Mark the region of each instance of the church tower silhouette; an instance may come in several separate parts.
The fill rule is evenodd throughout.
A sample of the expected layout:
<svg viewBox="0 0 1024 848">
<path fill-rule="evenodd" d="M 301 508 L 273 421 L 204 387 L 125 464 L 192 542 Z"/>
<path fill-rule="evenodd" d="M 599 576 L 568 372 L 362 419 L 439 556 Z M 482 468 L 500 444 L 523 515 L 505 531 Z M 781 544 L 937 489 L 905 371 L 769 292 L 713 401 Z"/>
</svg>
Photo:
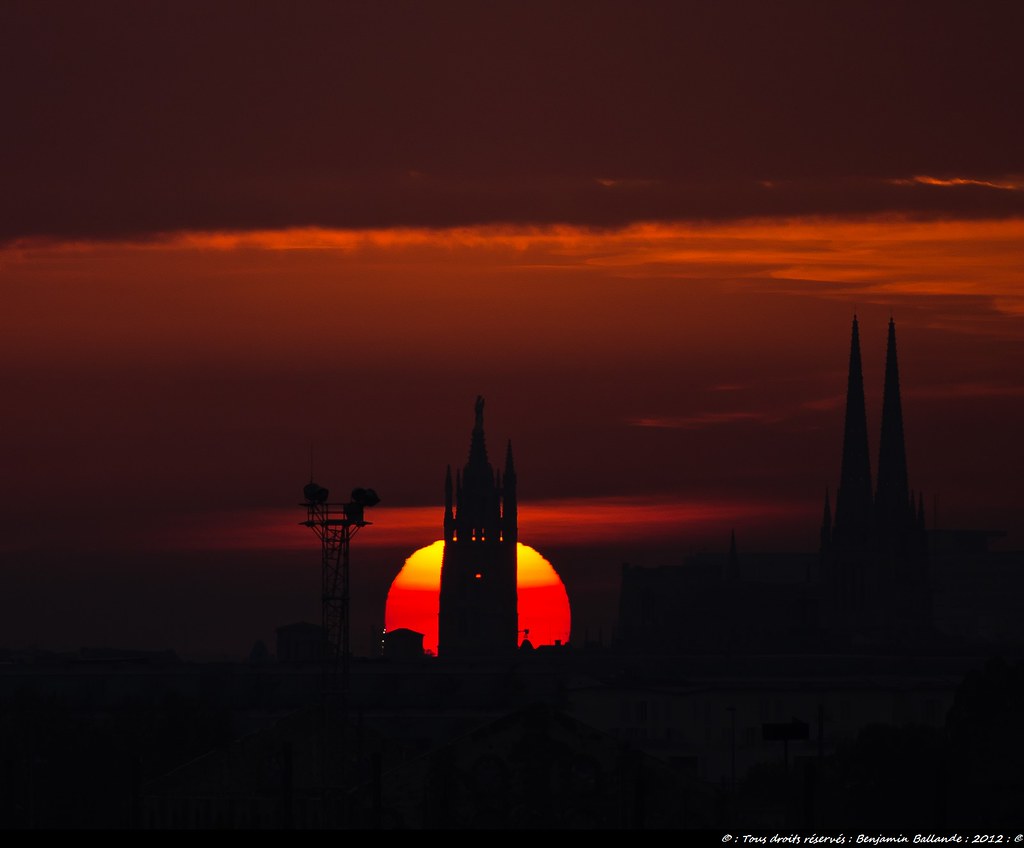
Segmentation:
<svg viewBox="0 0 1024 848">
<path fill-rule="evenodd" d="M 895 322 L 890 318 L 888 333 L 882 419 L 879 453 L 877 489 L 875 499 L 876 532 L 881 543 L 901 550 L 906 546 L 915 521 L 915 506 L 909 491 L 896 344 Z"/>
<path fill-rule="evenodd" d="M 833 525 L 827 495 L 821 536 L 823 577 L 830 588 L 831 621 L 845 634 L 858 633 L 858 638 L 889 643 L 911 640 L 924 634 L 929 628 L 930 607 L 923 508 L 909 489 L 894 319 L 889 320 L 876 488 L 872 491 L 858 319 L 853 316 L 841 471 Z"/>
<path fill-rule="evenodd" d="M 484 398 L 477 397 L 468 461 L 461 471 L 457 470 L 453 486 L 451 466 L 447 469 L 445 483 L 444 534 L 438 620 L 438 657 L 492 657 L 514 653 L 518 643 L 517 572 L 518 519 L 517 514 L 517 481 L 510 440 L 506 452 L 504 475 L 495 472 L 488 458 L 483 425 Z"/>
<path fill-rule="evenodd" d="M 853 319 L 849 362 L 841 473 L 836 505 L 834 539 L 845 547 L 856 547 L 865 544 L 870 534 L 873 509 L 868 434 L 858 322 L 856 314 Z"/>
</svg>

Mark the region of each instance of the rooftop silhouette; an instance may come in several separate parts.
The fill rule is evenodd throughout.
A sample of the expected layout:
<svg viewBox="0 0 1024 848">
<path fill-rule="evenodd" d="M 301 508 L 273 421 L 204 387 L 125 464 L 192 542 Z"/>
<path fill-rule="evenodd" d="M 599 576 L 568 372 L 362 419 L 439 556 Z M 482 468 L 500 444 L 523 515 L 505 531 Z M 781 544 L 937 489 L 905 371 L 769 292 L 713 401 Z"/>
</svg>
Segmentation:
<svg viewBox="0 0 1024 848">
<path fill-rule="evenodd" d="M 74 654 L 7 654 L 0 666 L 0 701 L 15 722 L 4 724 L 6 827 L 422 829 L 666 829 L 758 832 L 762 829 L 996 829 L 1013 825 L 1022 779 L 997 764 L 1024 751 L 1011 719 L 1024 682 L 1024 632 L 1015 605 L 1024 587 L 1024 554 L 994 554 L 982 531 L 927 532 L 919 498 L 909 488 L 894 320 L 889 322 L 876 485 L 872 487 L 858 320 L 853 318 L 836 514 L 826 489 L 818 550 L 786 553 L 745 550 L 742 529 L 731 531 L 720 553 L 691 555 L 680 565 L 622 567 L 617 631 L 609 644 L 578 639 L 556 645 L 517 644 L 518 477 L 509 440 L 501 471 L 487 457 L 483 397 L 476 400 L 467 463 L 445 471 L 438 658 L 424 656 L 422 633 L 396 629 L 383 656 L 353 657 L 344 711 L 322 700 L 324 628 L 304 621 L 278 627 L 276 651 L 259 642 L 244 662 L 212 665 L 183 661 L 171 652 L 85 651 Z M 996 629 L 978 629 L 960 613 L 983 608 Z M 997 728 L 999 746 L 980 734 L 979 727 Z M 307 486 L 309 505 L 327 498 Z"/>
</svg>

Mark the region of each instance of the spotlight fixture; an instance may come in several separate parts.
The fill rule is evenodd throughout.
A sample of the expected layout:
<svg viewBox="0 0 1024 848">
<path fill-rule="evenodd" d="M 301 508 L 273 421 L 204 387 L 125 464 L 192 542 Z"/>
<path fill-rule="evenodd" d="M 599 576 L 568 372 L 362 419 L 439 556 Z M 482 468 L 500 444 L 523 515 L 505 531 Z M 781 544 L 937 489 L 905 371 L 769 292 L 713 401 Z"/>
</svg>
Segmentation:
<svg viewBox="0 0 1024 848">
<path fill-rule="evenodd" d="M 329 490 L 311 481 L 304 487 L 303 492 L 307 502 L 313 504 L 322 504 L 326 503 L 329 494 Z"/>
</svg>

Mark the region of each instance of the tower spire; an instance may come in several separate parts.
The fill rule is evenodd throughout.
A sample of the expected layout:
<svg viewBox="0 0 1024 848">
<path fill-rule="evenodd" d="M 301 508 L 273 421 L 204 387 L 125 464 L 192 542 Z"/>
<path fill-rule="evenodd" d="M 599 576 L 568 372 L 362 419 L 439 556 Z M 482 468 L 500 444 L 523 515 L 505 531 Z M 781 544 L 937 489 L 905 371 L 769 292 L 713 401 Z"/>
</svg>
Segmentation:
<svg viewBox="0 0 1024 848">
<path fill-rule="evenodd" d="M 504 482 L 502 491 L 503 501 L 503 513 L 502 517 L 503 529 L 503 539 L 514 544 L 518 539 L 518 511 L 517 488 L 517 477 L 514 464 L 511 438 L 507 444 L 505 465 Z"/>
<path fill-rule="evenodd" d="M 454 505 L 450 471 L 445 477 L 445 538 L 442 558 L 438 616 L 438 656 L 509 654 L 518 645 L 516 473 L 509 444 L 504 470 L 495 471 L 487 457 L 483 424 L 484 400 L 477 396 L 468 462 L 455 476 Z"/>
<path fill-rule="evenodd" d="M 500 509 L 494 471 L 487 454 L 483 423 L 484 398 L 478 396 L 475 403 L 475 418 L 467 464 L 461 471 L 461 491 L 457 499 L 455 517 L 456 533 L 463 538 L 486 538 L 491 531 L 496 535 L 498 531 L 496 520 Z"/>
<path fill-rule="evenodd" d="M 845 546 L 865 542 L 870 531 L 873 500 L 872 494 L 866 411 L 865 404 L 858 321 L 855 313 L 852 324 L 841 475 L 836 497 L 835 520 L 836 541 Z"/>
<path fill-rule="evenodd" d="M 454 538 L 455 523 L 453 508 L 454 503 L 453 496 L 453 489 L 451 467 L 449 464 L 446 470 L 444 489 L 445 502 L 443 524 L 445 542 L 450 541 Z"/>
<path fill-rule="evenodd" d="M 478 467 L 488 463 L 483 422 L 484 400 L 483 396 L 478 396 L 475 403 L 475 420 L 471 438 L 471 443 L 467 467 Z"/>
<path fill-rule="evenodd" d="M 894 320 L 890 317 L 888 332 L 882 417 L 879 450 L 878 473 L 876 496 L 876 517 L 880 534 L 892 540 L 892 536 L 908 529 L 913 510 L 907 506 L 911 503 L 909 490 L 899 380 L 895 325 Z"/>
</svg>

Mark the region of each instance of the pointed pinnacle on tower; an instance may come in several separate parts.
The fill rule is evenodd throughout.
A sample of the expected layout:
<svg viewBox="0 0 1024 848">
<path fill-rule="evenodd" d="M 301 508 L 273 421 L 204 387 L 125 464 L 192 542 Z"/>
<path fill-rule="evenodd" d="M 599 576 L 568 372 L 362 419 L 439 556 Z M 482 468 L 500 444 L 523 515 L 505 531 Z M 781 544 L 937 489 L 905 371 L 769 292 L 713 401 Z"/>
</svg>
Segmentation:
<svg viewBox="0 0 1024 848">
<path fill-rule="evenodd" d="M 503 502 L 503 512 L 502 519 L 504 539 L 514 542 L 518 540 L 518 518 L 517 477 L 514 465 L 511 439 L 507 444 L 504 479 L 504 485 L 502 490 Z"/>
<path fill-rule="evenodd" d="M 836 499 L 835 526 L 836 541 L 844 545 L 857 545 L 866 542 L 871 531 L 873 499 L 871 480 L 866 411 L 859 334 L 858 320 L 855 313 L 852 324 L 841 475 Z"/>
<path fill-rule="evenodd" d="M 444 537 L 445 541 L 449 541 L 453 538 L 455 525 L 453 509 L 453 488 L 451 466 L 450 463 L 446 469 L 444 492 L 445 502 L 443 523 Z"/>
<path fill-rule="evenodd" d="M 895 326 L 894 319 L 889 319 L 882 418 L 879 448 L 878 475 L 875 503 L 880 533 L 889 534 L 905 532 L 909 527 L 907 506 L 910 502 L 900 389 Z"/>
<path fill-rule="evenodd" d="M 483 415 L 484 409 L 484 400 L 483 396 L 478 396 L 474 406 L 475 413 L 474 426 L 472 431 L 469 457 L 467 467 L 484 465 L 488 463 L 484 431 Z"/>
</svg>

